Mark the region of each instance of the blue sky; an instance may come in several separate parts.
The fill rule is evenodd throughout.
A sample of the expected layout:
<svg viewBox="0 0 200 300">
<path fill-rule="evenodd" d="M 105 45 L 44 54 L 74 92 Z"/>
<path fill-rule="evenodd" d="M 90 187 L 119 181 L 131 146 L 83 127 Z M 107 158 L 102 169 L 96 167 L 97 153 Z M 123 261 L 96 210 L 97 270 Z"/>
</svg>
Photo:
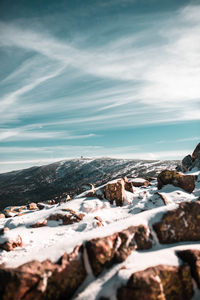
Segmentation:
<svg viewBox="0 0 200 300">
<path fill-rule="evenodd" d="M 0 6 L 0 172 L 51 162 L 66 158 L 85 156 L 93 157 L 107 156 L 112 157 L 158 159 L 180 159 L 186 154 L 191 153 L 200 139 L 200 1 L 168 0 L 164 1 L 156 0 L 104 0 L 98 1 L 88 0 L 58 1 L 46 0 L 26 1 L 2 0 Z"/>
</svg>

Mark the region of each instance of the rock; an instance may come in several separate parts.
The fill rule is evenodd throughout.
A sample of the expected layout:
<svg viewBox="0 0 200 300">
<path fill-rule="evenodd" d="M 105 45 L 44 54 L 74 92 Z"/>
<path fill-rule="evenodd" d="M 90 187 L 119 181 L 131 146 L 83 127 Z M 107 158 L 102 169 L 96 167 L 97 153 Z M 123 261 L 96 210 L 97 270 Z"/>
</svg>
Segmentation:
<svg viewBox="0 0 200 300">
<path fill-rule="evenodd" d="M 135 179 L 131 179 L 131 182 L 134 187 L 143 187 L 141 186 L 145 187 L 148 187 L 150 184 L 151 183 L 147 180 L 142 178 L 133 178 Z"/>
<path fill-rule="evenodd" d="M 180 204 L 178 208 L 167 212 L 163 216 L 160 222 L 153 224 L 153 228 L 157 235 L 160 242 L 165 244 L 168 243 L 174 243 L 182 241 L 200 241 L 200 200 L 195 202 L 184 202 Z"/>
<path fill-rule="evenodd" d="M 193 155 L 189 155 L 185 156 L 183 160 L 182 159 L 182 164 L 176 167 L 178 168 L 175 168 L 179 171 L 181 171 L 185 172 L 189 170 L 191 170 L 196 167 L 198 169 L 200 169 L 200 142 L 196 147 L 192 154 Z"/>
<path fill-rule="evenodd" d="M 186 172 L 188 169 L 192 167 L 193 160 L 192 159 L 191 155 L 187 155 L 187 157 L 186 155 L 182 161 L 182 166 L 184 171 Z"/>
<path fill-rule="evenodd" d="M 193 161 L 197 159 L 200 159 L 200 142 L 196 147 L 192 154 L 192 157 Z"/>
<path fill-rule="evenodd" d="M 28 208 L 25 206 L 12 206 L 4 208 L 4 210 L 3 211 L 6 217 L 13 217 L 21 215 L 23 211 L 24 211 Z"/>
<path fill-rule="evenodd" d="M 116 206 L 122 206 L 124 202 L 125 198 L 125 183 L 123 179 L 121 179 L 114 183 L 111 183 L 107 184 L 104 188 L 104 195 L 107 200 L 112 204 L 115 202 Z"/>
<path fill-rule="evenodd" d="M 71 197 L 68 193 L 65 200 L 67 202 L 71 200 Z"/>
<path fill-rule="evenodd" d="M 192 276 L 195 280 L 197 284 L 199 289 L 200 289 L 200 250 L 188 249 L 190 250 L 186 250 L 178 251 L 176 252 L 179 257 L 186 263 L 189 264 L 191 271 Z"/>
<path fill-rule="evenodd" d="M 12 238 L 12 240 L 8 240 L 1 244 L 0 243 L 0 248 L 2 248 L 4 250 L 9 251 L 13 251 L 14 249 L 14 248 L 18 247 L 22 247 L 23 245 L 22 239 L 20 235 L 16 235 L 18 236 L 13 240 Z M 4 229 L 4 233 L 5 235 L 5 231 Z"/>
<path fill-rule="evenodd" d="M 130 299 L 139 300 L 154 300 L 158 299 L 163 300 L 187 300 L 191 299 L 194 293 L 193 289 L 191 273 L 190 274 L 190 269 L 187 265 L 177 266 L 160 265 L 153 267 L 151 267 L 145 270 L 133 273 L 128 281 L 127 285 L 118 289 L 117 298 L 119 300 L 126 300 Z"/>
<path fill-rule="evenodd" d="M 191 193 L 192 193 L 195 187 L 196 180 L 196 176 L 192 175 L 185 175 L 180 172 L 178 172 L 171 170 L 164 170 L 158 175 L 157 179 L 158 185 L 158 189 L 161 189 L 164 185 L 171 184 L 177 187 L 184 189 L 186 192 Z"/>
<path fill-rule="evenodd" d="M 124 185 L 125 190 L 130 192 L 133 193 L 134 191 L 133 185 L 131 181 L 128 181 L 130 180 L 126 177 L 123 178 L 123 179 L 125 183 L 125 187 Z"/>
<path fill-rule="evenodd" d="M 82 259 L 82 248 L 77 246 L 71 254 L 64 254 L 59 261 L 55 264 L 48 260 L 42 262 L 34 261 L 27 263 L 17 268 L 0 268 L 0 291 L 1 299 L 7 300 L 11 299 L 16 300 L 22 299 L 27 300 L 31 300 L 38 299 L 36 300 L 65 299 L 69 299 L 84 280 L 86 277 L 86 273 Z"/>
<path fill-rule="evenodd" d="M 29 210 L 37 210 L 38 208 L 37 204 L 33 202 L 29 204 L 28 207 Z"/>
<path fill-rule="evenodd" d="M 62 213 L 54 214 L 50 215 L 47 220 L 52 221 L 50 220 L 58 221 L 62 220 L 62 225 L 67 225 L 76 223 L 81 221 L 85 215 L 86 214 L 79 213 L 81 214 L 78 214 L 74 211 L 70 209 L 64 209 L 62 210 L 69 213 L 65 214 L 60 214 Z"/>
<path fill-rule="evenodd" d="M 1 213 L 0 214 L 0 218 L 5 218 L 5 214 Z"/>
<path fill-rule="evenodd" d="M 103 238 L 98 238 L 90 240 L 91 241 L 86 242 L 86 247 L 90 263 L 93 270 L 94 275 L 96 276 L 98 275 L 103 271 L 104 267 L 109 267 L 112 263 L 113 258 L 115 253 L 115 249 L 117 246 L 117 233 L 114 234 Z"/>
<path fill-rule="evenodd" d="M 47 220 L 42 221 L 44 222 L 39 222 L 39 221 L 34 224 L 30 225 L 31 228 L 36 228 L 43 227 L 47 225 Z"/>
<path fill-rule="evenodd" d="M 118 262 L 122 262 L 130 255 L 133 250 L 143 250 L 148 249 L 152 247 L 152 242 L 153 240 L 148 227 L 144 226 L 145 225 L 142 225 L 138 226 L 132 226 L 118 233 L 118 240 L 119 246 L 116 250 L 115 255 L 115 261 Z"/>
<path fill-rule="evenodd" d="M 99 216 L 95 216 L 96 221 L 97 219 L 96 223 L 98 227 L 105 226 L 103 225 L 103 221 Z"/>
<path fill-rule="evenodd" d="M 138 226 L 132 226 L 120 232 L 111 235 L 106 237 L 93 239 L 86 243 L 86 247 L 88 254 L 91 266 L 95 275 L 96 276 L 100 274 L 104 269 L 109 267 L 115 263 L 123 262 L 133 250 L 137 250 L 148 249 L 152 247 L 153 239 L 149 230 L 149 228 L 143 225 Z"/>
</svg>

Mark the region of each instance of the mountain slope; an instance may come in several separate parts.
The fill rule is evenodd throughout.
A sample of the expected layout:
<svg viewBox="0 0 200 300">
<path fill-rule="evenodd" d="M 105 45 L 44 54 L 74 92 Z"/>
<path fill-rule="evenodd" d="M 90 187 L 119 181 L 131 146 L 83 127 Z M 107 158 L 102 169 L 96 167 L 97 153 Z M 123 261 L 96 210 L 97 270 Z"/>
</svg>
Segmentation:
<svg viewBox="0 0 200 300">
<path fill-rule="evenodd" d="M 200 195 L 200 171 L 191 171 L 183 178 L 195 177 L 195 187 L 191 193 L 171 184 L 167 184 L 158 190 L 156 179 L 146 185 L 144 180 L 129 178 L 125 182 L 135 184 L 131 193 L 128 189 L 131 185 L 127 185 L 123 195 L 124 201 L 122 206 L 117 206 L 118 188 L 124 180 L 113 180 L 94 190 L 87 191 L 65 203 L 49 205 L 41 203 L 37 206 L 19 207 L 5 211 L 7 218 L 0 218 L 0 299 L 9 300 L 10 294 L 13 300 L 25 299 L 30 300 L 59 300 L 63 299 L 90 300 L 114 299 L 122 300 L 133 299 L 140 300 L 142 294 L 144 299 L 158 299 L 156 292 L 163 294 L 161 299 L 186 300 L 192 299 L 194 288 L 189 266 L 183 266 L 177 255 L 177 251 L 196 250 L 190 255 L 200 255 L 200 240 L 199 236 L 200 224 L 200 203 L 198 199 Z M 136 289 L 128 284 L 133 276 L 139 279 L 135 283 Z M 116 187 L 115 193 L 110 195 L 107 191 L 113 192 L 113 187 Z M 99 193 L 103 190 L 105 192 L 104 197 Z M 199 292 L 195 291 L 195 296 L 199 296 Z M 107 196 L 115 197 L 109 200 Z M 144 286 L 139 284 L 144 281 Z M 182 257 L 186 253 L 181 252 Z M 137 289 L 139 294 L 137 298 Z"/>
<path fill-rule="evenodd" d="M 100 158 L 98 159 L 76 159 L 63 161 L 39 167 L 34 167 L 23 170 L 0 174 L 0 209 L 10 205 L 21 205 L 30 202 L 37 202 L 52 199 L 65 193 L 71 196 L 81 193 L 84 189 L 84 185 L 93 184 L 97 186 L 104 184 L 110 180 L 120 177 L 127 176 L 132 177 L 155 177 L 161 170 L 166 168 L 171 169 L 175 168 L 179 161 L 156 161 L 134 160 L 117 159 L 107 158 Z"/>
</svg>

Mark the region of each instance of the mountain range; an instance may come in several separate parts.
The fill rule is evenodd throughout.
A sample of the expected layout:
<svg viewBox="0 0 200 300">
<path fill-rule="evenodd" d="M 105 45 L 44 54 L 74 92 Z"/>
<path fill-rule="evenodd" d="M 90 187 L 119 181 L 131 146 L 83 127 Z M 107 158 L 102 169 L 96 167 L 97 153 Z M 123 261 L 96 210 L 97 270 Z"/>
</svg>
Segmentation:
<svg viewBox="0 0 200 300">
<path fill-rule="evenodd" d="M 174 169 L 180 161 L 158 161 L 121 159 L 103 158 L 94 159 L 90 158 L 84 158 L 82 159 L 75 159 L 57 162 L 52 164 L 16 171 L 0 174 L 0 210 L 9 205 L 22 205 L 26 203 L 43 201 L 61 197 L 68 194 L 72 197 L 80 193 L 89 188 L 89 183 L 98 186 L 104 184 L 109 181 L 117 178 L 126 176 L 133 177 L 156 177 L 162 169 Z"/>
</svg>

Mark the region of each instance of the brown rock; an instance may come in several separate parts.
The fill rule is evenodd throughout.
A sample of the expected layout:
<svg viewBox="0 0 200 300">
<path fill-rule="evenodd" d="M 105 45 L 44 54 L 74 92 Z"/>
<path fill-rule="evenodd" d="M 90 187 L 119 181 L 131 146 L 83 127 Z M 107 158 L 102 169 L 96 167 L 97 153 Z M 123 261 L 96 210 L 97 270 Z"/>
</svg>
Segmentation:
<svg viewBox="0 0 200 300">
<path fill-rule="evenodd" d="M 131 179 L 131 182 L 134 187 L 142 187 L 142 186 L 147 187 L 151 184 L 150 183 L 149 181 L 144 179 L 145 180 L 138 181 L 137 179 L 139 178 L 134 178 L 136 179 Z"/>
<path fill-rule="evenodd" d="M 28 206 L 28 209 L 31 210 L 37 210 L 38 208 L 37 204 L 33 202 L 34 203 L 30 203 Z"/>
<path fill-rule="evenodd" d="M 39 221 L 34 224 L 30 225 L 31 228 L 36 228 L 43 227 L 47 225 L 47 220 L 42 221 L 44 222 L 39 222 Z"/>
<path fill-rule="evenodd" d="M 149 230 L 145 225 L 141 225 L 139 226 L 132 226 L 122 231 L 106 237 L 93 239 L 87 242 L 86 245 L 91 266 L 95 275 L 99 275 L 105 267 L 110 267 L 112 264 L 117 263 L 124 261 L 133 250 L 137 250 L 148 249 L 152 247 L 152 243 L 153 239 Z"/>
<path fill-rule="evenodd" d="M 200 158 L 200 142 L 196 147 L 192 154 L 192 159 L 195 160 Z"/>
<path fill-rule="evenodd" d="M 200 241 L 200 200 L 195 202 L 184 202 L 180 204 L 178 208 L 168 212 L 164 214 L 160 222 L 153 224 L 153 228 L 158 236 L 160 243 L 174 243 L 182 241 Z"/>
<path fill-rule="evenodd" d="M 192 276 L 195 280 L 197 284 L 199 289 L 200 289 L 200 250 L 196 250 L 190 249 L 189 250 L 185 250 L 179 251 L 176 252 L 179 257 L 185 262 L 189 264 L 191 271 Z"/>
<path fill-rule="evenodd" d="M 17 300 L 21 299 L 28 300 L 32 300 L 69 299 L 84 280 L 86 276 L 86 272 L 82 260 L 82 251 L 80 247 L 76 247 L 71 254 L 64 254 L 59 261 L 55 264 L 48 260 L 42 262 L 34 261 L 25 264 L 17 268 L 0 268 L 0 279 L 1 283 L 0 288 L 0 298 L 6 300 Z"/>
<path fill-rule="evenodd" d="M 63 210 L 68 212 L 68 214 L 53 214 L 49 216 L 47 220 L 53 220 L 57 221 L 62 220 L 63 224 L 63 225 L 67 225 L 72 224 L 78 222 L 80 222 L 83 218 L 85 215 L 81 213 L 79 214 L 78 214 L 74 211 L 70 209 L 63 209 Z"/>
<path fill-rule="evenodd" d="M 8 241 L 2 244 L 0 244 L 0 248 L 2 248 L 4 250 L 8 251 L 12 251 L 15 250 L 13 249 L 17 247 L 21 247 L 23 246 L 22 239 L 20 235 L 18 235 L 14 241 Z"/>
<path fill-rule="evenodd" d="M 95 219 L 98 221 L 96 223 L 98 227 L 105 226 L 103 225 L 103 221 L 99 216 L 95 216 Z"/>
<path fill-rule="evenodd" d="M 6 217 L 19 216 L 24 214 L 23 211 L 24 210 L 28 209 L 27 208 L 26 206 L 22 206 L 18 207 L 14 206 L 9 206 L 11 207 L 7 207 L 4 209 L 4 213 Z"/>
<path fill-rule="evenodd" d="M 89 260 L 92 268 L 95 275 L 96 276 L 98 275 L 103 271 L 104 267 L 109 267 L 112 263 L 112 261 L 114 257 L 115 251 L 116 246 L 117 248 L 117 235 L 116 233 L 112 235 L 107 237 L 93 239 L 87 242 L 86 243 L 86 247 L 88 254 Z"/>
<path fill-rule="evenodd" d="M 156 299 L 165 300 L 188 300 L 192 298 L 193 294 L 193 288 L 191 275 L 189 267 L 185 265 L 177 267 L 175 266 L 161 265 L 157 265 L 159 266 L 149 268 L 143 271 L 133 273 L 128 281 L 127 286 L 119 288 L 117 296 L 118 300 L 126 300 L 130 299 L 139 300 L 158 300 Z"/>
<path fill-rule="evenodd" d="M 66 202 L 67 202 L 71 200 L 71 198 L 69 194 L 67 194 L 66 199 L 65 198 Z"/>
<path fill-rule="evenodd" d="M 125 198 L 125 183 L 123 179 L 121 179 L 117 181 L 118 182 L 107 184 L 104 188 L 104 195 L 107 200 L 112 204 L 115 202 L 116 206 L 122 206 L 124 202 Z"/>
<path fill-rule="evenodd" d="M 14 209 L 14 211 L 18 212 L 22 212 L 22 211 L 27 209 L 27 207 L 25 206 L 21 206 L 18 208 Z"/>
<path fill-rule="evenodd" d="M 174 171 L 172 170 L 164 170 L 159 174 L 157 179 L 158 185 L 158 189 L 161 189 L 164 185 L 171 184 L 177 187 L 179 187 L 185 190 L 186 192 L 190 193 L 194 190 L 196 181 L 196 176 L 190 175 L 184 175 L 183 173 Z"/>
<path fill-rule="evenodd" d="M 125 186 L 125 190 L 126 190 L 132 193 L 134 192 L 134 190 L 132 182 L 129 181 L 127 177 L 124 177 Z"/>
<path fill-rule="evenodd" d="M 9 217 L 13 216 L 18 215 L 18 211 L 16 211 L 20 208 L 13 206 L 9 206 L 11 207 L 6 207 L 3 211 L 6 217 Z"/>
</svg>

